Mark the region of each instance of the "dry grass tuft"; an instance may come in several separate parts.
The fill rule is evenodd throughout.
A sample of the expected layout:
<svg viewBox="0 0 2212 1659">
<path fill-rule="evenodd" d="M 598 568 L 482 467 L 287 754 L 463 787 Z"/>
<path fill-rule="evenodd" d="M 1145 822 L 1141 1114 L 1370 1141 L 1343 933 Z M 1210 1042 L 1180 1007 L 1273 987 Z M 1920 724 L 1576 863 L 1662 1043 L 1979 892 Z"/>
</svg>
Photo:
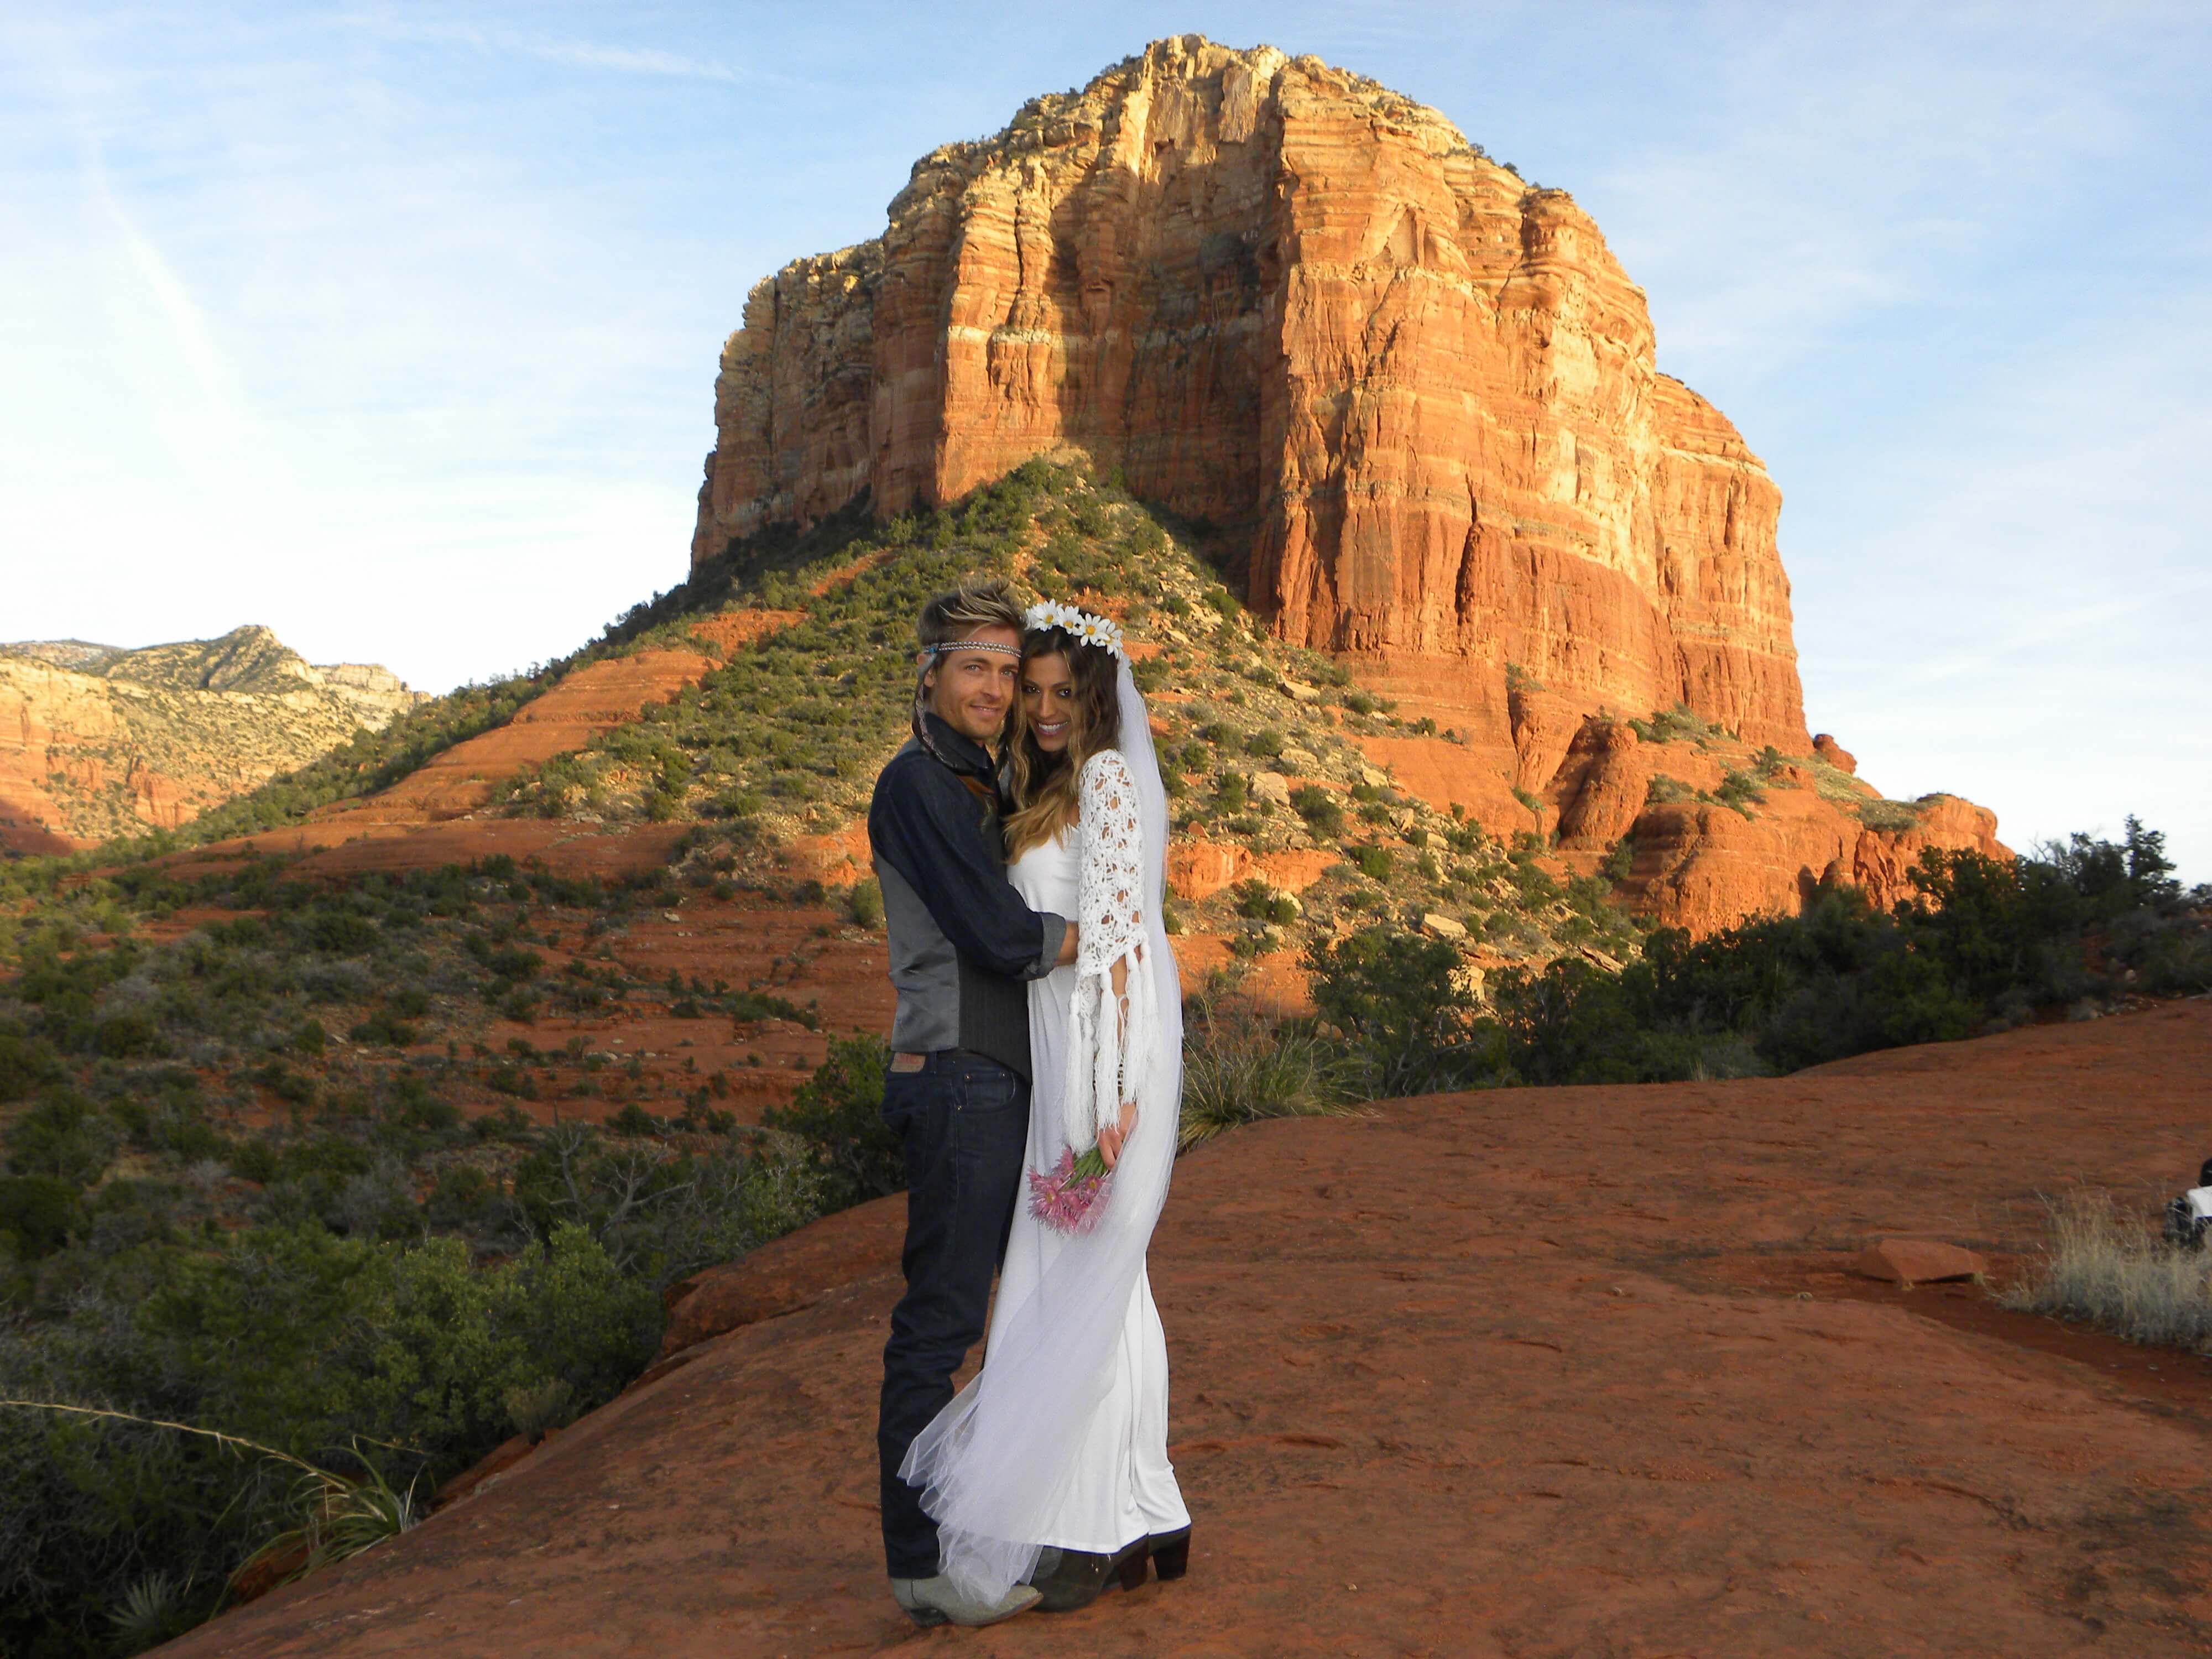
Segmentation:
<svg viewBox="0 0 2212 1659">
<path fill-rule="evenodd" d="M 1310 1031 L 1240 1013 L 1230 1013 L 1200 1003 L 1186 1035 L 1179 1149 L 1186 1151 L 1236 1127 L 1271 1118 L 1356 1115 L 1358 1111 L 1341 1057 Z"/>
<path fill-rule="evenodd" d="M 2039 1273 L 1997 1296 L 2003 1306 L 2093 1324 L 2134 1342 L 2203 1351 L 2212 1347 L 2212 1253 L 2177 1249 L 2162 1241 L 2154 1218 L 2123 1206 L 2107 1192 L 2077 1192 L 2058 1200 L 2047 1200 L 2054 1238 Z"/>
</svg>

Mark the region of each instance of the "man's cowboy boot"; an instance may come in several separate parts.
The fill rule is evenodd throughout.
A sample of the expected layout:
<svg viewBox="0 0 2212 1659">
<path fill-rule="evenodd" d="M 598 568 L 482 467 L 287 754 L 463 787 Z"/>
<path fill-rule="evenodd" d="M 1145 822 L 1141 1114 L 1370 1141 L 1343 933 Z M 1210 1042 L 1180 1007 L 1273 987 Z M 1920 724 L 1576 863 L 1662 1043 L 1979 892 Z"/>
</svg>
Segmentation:
<svg viewBox="0 0 2212 1659">
<path fill-rule="evenodd" d="M 1029 1584 L 1017 1584 L 997 1602 L 988 1602 L 962 1594 L 945 1575 L 920 1579 L 891 1577 L 890 1583 L 894 1597 L 917 1625 L 927 1626 L 949 1623 L 966 1626 L 987 1626 L 1024 1612 L 1038 1603 L 1041 1593 Z"/>
<path fill-rule="evenodd" d="M 1048 1547 L 1042 1551 L 1030 1582 L 1042 1594 L 1038 1610 L 1048 1613 L 1074 1611 L 1093 1601 L 1111 1578 L 1118 1578 L 1124 1589 L 1135 1589 L 1145 1583 L 1148 1564 L 1148 1540 L 1140 1538 L 1111 1555 Z"/>
</svg>

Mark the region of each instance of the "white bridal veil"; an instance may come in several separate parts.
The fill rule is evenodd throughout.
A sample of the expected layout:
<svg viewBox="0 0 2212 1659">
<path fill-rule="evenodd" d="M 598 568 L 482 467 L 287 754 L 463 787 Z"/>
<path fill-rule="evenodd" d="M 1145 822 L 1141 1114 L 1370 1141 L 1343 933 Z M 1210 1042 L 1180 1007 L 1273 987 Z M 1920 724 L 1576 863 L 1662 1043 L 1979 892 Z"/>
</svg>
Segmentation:
<svg viewBox="0 0 2212 1659">
<path fill-rule="evenodd" d="M 1126 952 L 1128 1023 L 1118 1045 L 1131 1070 L 1139 1120 L 1117 1165 L 1103 1216 L 1091 1232 L 1066 1237 L 1029 1298 L 1006 1321 L 978 1375 L 914 1442 L 901 1469 L 939 1526 L 941 1568 L 964 1593 L 996 1600 L 1032 1571 L 1047 1528 L 1070 1490 L 1090 1424 L 1109 1390 L 1113 1355 L 1170 1181 L 1179 1129 L 1182 1030 L 1180 981 L 1163 925 L 1168 821 L 1166 799 L 1145 704 L 1125 660 L 1118 665 L 1119 747 L 1137 788 L 1143 872 L 1141 929 Z M 1069 1095 L 1087 1092 L 1098 1054 L 1036 1055 L 1031 1111 L 1049 1123 L 1066 1122 Z M 1104 995 L 1095 1042 L 1114 1042 L 1114 996 L 1086 965 L 1076 996 Z"/>
</svg>

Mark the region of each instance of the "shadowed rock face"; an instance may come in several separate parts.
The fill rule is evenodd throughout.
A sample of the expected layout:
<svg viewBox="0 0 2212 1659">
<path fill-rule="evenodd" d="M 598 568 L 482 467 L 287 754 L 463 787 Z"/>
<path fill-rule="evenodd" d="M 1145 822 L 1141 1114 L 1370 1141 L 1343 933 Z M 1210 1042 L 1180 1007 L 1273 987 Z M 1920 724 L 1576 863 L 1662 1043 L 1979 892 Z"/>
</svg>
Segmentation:
<svg viewBox="0 0 2212 1659">
<path fill-rule="evenodd" d="M 1492 162 L 1438 114 L 1358 76 L 1266 48 L 1238 52 L 1188 35 L 1157 43 L 1073 94 L 1035 100 L 995 138 L 939 149 L 918 163 L 878 241 L 797 262 L 755 288 L 724 353 L 694 561 L 770 522 L 812 521 L 867 490 L 878 514 L 950 500 L 1036 455 L 1075 448 L 1121 471 L 1133 491 L 1189 517 L 1247 529 L 1250 598 L 1285 639 L 1363 656 L 1452 706 L 1479 743 L 1513 745 L 1508 662 L 1578 714 L 1686 706 L 1755 743 L 1809 750 L 1775 531 L 1780 493 L 1727 419 L 1656 369 L 1645 302 L 1576 204 Z"/>
</svg>

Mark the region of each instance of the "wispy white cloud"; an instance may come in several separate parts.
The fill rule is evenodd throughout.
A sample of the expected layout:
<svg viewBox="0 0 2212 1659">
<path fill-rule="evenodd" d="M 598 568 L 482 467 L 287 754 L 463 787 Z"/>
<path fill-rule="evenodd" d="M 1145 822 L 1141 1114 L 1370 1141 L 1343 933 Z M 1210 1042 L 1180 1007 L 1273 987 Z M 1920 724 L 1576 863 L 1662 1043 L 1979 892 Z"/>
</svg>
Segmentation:
<svg viewBox="0 0 2212 1659">
<path fill-rule="evenodd" d="M 137 410 L 151 435 L 201 497 L 228 498 L 240 506 L 240 491 L 250 489 L 270 501 L 283 487 L 283 447 L 273 428 L 255 409 L 231 353 L 222 344 L 210 319 L 184 279 L 117 196 L 105 166 L 95 151 L 87 155 L 84 174 L 90 240 L 114 360 L 134 389 Z"/>
<path fill-rule="evenodd" d="M 724 60 L 656 47 L 622 46 L 552 36 L 539 32 L 462 21 L 441 21 L 383 10 L 342 14 L 332 21 L 392 43 L 460 46 L 482 53 L 519 57 L 575 68 L 621 73 L 720 82 L 732 85 L 789 82 L 789 78 Z"/>
</svg>

